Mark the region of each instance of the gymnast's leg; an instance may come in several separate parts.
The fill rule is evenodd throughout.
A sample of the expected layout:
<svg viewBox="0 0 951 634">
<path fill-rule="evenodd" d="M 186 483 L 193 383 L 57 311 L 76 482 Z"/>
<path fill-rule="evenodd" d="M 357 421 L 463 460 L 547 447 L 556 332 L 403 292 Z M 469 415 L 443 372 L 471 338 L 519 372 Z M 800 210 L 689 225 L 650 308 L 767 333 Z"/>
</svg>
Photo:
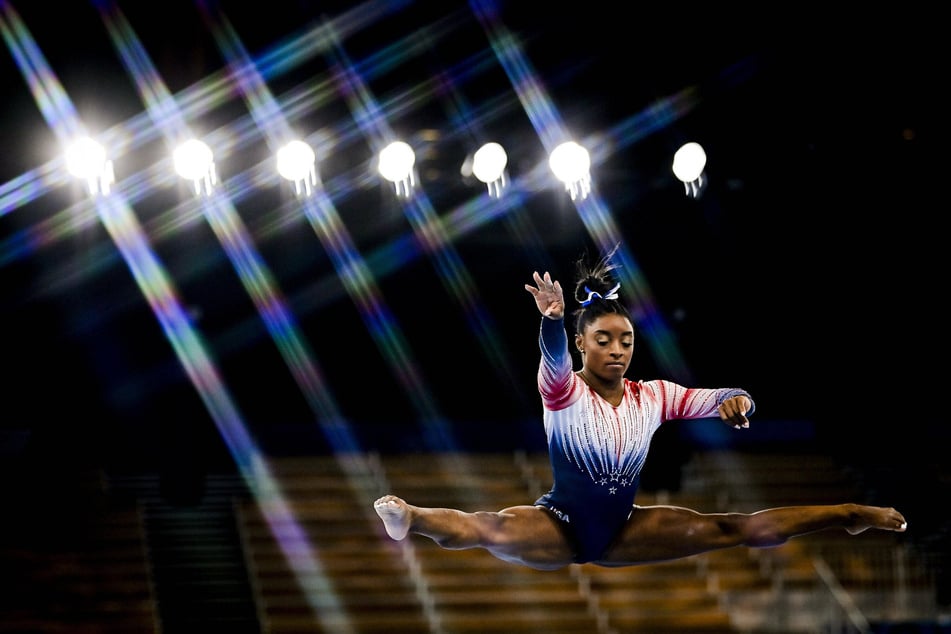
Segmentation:
<svg viewBox="0 0 951 634">
<path fill-rule="evenodd" d="M 499 559 L 540 569 L 556 569 L 571 564 L 573 555 L 572 550 L 547 509 L 528 505 L 511 507 L 497 512 L 480 511 L 469 513 L 454 509 L 417 507 L 393 495 L 386 495 L 376 500 L 374 507 L 384 524 L 387 534 L 395 540 L 401 540 L 411 533 L 430 538 L 440 546 L 452 550 L 483 548 Z"/>
<path fill-rule="evenodd" d="M 687 557 L 711 550 L 742 546 L 761 548 L 777 546 L 796 536 L 829 529 L 843 529 L 854 535 L 870 529 L 904 532 L 908 526 L 904 517 L 894 509 L 853 504 L 798 506 L 779 507 L 751 513 L 718 513 L 704 514 L 685 508 L 669 506 L 635 506 L 618 539 L 596 563 L 607 566 L 622 566 Z"/>
</svg>

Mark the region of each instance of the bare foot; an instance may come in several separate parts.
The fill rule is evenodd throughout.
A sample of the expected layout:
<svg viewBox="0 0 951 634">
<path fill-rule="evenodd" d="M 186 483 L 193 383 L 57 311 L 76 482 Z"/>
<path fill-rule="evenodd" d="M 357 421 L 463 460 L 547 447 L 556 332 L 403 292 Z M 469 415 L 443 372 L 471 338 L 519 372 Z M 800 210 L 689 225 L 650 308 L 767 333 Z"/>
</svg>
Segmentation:
<svg viewBox="0 0 951 634">
<path fill-rule="evenodd" d="M 904 532 L 907 528 L 907 522 L 903 516 L 893 508 L 876 507 L 859 505 L 855 505 L 855 509 L 852 514 L 854 524 L 846 529 L 850 534 L 855 535 L 871 528 L 899 532 Z"/>
<path fill-rule="evenodd" d="M 409 531 L 410 523 L 410 518 L 408 506 L 404 500 L 392 495 L 387 495 L 378 499 L 374 504 L 374 509 L 383 521 L 387 534 L 396 541 L 403 540 Z"/>
</svg>

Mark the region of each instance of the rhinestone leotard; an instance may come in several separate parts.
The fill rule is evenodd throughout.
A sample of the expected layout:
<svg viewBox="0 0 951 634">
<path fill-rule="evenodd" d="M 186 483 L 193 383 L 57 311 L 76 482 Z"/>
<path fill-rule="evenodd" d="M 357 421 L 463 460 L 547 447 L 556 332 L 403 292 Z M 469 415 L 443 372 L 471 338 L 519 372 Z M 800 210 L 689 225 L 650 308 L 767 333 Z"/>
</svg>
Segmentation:
<svg viewBox="0 0 951 634">
<path fill-rule="evenodd" d="M 543 417 L 553 476 L 553 487 L 534 503 L 553 512 L 575 550 L 575 563 L 600 560 L 630 515 L 652 436 L 664 421 L 717 417 L 718 405 L 731 396 L 750 394 L 739 388 L 706 389 L 685 387 L 666 380 L 640 381 L 624 380 L 624 394 L 619 406 L 613 407 L 573 372 L 564 322 L 543 317 L 539 338 L 541 357 L 538 373 L 538 387 L 543 403 Z"/>
</svg>

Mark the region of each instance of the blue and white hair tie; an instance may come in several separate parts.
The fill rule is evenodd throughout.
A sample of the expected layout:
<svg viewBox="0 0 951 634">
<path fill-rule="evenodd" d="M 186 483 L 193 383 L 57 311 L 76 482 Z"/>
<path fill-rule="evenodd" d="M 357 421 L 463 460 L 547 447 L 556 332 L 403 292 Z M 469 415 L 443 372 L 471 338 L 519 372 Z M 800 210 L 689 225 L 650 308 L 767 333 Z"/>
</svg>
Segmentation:
<svg viewBox="0 0 951 634">
<path fill-rule="evenodd" d="M 585 307 L 589 305 L 596 298 L 606 300 L 614 300 L 618 299 L 618 291 L 620 287 L 620 283 L 618 283 L 603 296 L 595 291 L 591 291 L 586 285 L 584 289 L 588 294 L 587 299 L 581 302 L 581 305 Z"/>
</svg>

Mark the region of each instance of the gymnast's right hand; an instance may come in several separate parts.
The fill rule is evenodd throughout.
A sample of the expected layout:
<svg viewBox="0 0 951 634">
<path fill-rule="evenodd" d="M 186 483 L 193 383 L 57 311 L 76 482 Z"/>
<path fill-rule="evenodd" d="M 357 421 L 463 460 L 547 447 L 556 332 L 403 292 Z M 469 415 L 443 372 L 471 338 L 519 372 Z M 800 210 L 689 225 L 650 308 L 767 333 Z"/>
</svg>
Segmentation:
<svg viewBox="0 0 951 634">
<path fill-rule="evenodd" d="M 564 315 L 565 304 L 561 285 L 557 280 L 553 281 L 549 273 L 545 272 L 543 276 L 536 271 L 532 274 L 536 285 L 525 284 L 525 289 L 534 296 L 537 307 L 543 316 L 553 319 L 561 319 Z"/>
</svg>

